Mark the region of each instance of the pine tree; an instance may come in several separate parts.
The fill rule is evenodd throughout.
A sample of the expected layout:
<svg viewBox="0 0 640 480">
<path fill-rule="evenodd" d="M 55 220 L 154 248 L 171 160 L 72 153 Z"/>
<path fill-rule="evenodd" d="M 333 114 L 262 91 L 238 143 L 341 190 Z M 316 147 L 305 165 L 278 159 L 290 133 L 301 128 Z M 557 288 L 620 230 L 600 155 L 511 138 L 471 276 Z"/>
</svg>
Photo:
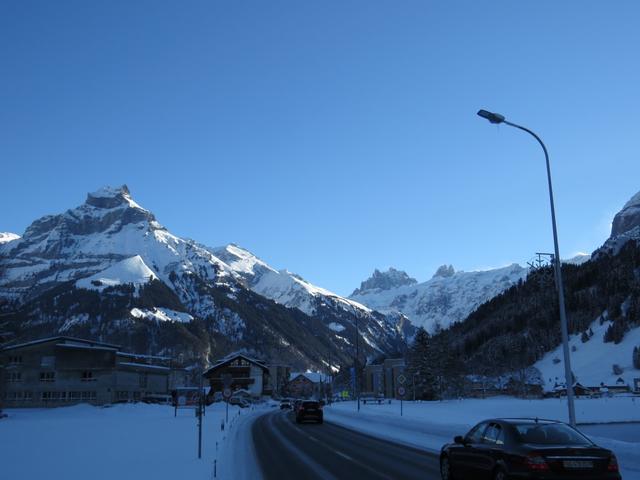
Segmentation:
<svg viewBox="0 0 640 480">
<path fill-rule="evenodd" d="M 415 397 L 422 399 L 433 399 L 434 395 L 433 360 L 431 348 L 431 338 L 424 328 L 420 327 L 415 335 L 413 344 L 410 347 L 407 354 L 407 372 L 411 379 L 415 392 Z"/>
</svg>

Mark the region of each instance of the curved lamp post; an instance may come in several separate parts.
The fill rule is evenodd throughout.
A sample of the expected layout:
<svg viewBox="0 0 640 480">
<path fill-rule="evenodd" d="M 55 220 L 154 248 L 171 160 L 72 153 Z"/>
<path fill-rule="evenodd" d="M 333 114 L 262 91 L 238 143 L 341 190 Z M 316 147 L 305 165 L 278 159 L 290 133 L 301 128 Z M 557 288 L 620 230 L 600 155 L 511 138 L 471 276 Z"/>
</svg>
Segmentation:
<svg viewBox="0 0 640 480">
<path fill-rule="evenodd" d="M 503 115 L 483 110 L 479 110 L 476 114 L 494 124 L 505 124 L 527 132 L 535 138 L 541 146 L 545 155 L 552 224 L 553 232 L 555 257 L 553 262 L 554 266 L 556 287 L 558 292 L 559 306 L 563 347 L 565 372 L 565 377 L 569 415 L 569 421 L 572 426 L 576 425 L 574 401 L 573 382 L 573 377 L 570 362 L 570 356 L 568 340 L 568 325 L 566 313 L 564 293 L 561 271 L 561 263 L 559 251 L 554 202 L 551 177 L 549 156 L 546 147 L 540 138 L 532 131 L 522 126 L 507 121 Z"/>
</svg>

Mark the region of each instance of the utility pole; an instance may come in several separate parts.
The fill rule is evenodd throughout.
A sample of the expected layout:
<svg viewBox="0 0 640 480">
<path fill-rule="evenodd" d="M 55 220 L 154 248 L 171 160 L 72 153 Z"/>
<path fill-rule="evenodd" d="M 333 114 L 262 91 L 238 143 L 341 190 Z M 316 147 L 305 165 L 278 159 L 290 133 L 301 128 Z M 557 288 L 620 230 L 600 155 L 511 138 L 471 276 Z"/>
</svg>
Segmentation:
<svg viewBox="0 0 640 480">
<path fill-rule="evenodd" d="M 358 373 L 359 345 L 359 329 L 357 311 L 356 313 L 354 308 L 355 321 L 356 329 L 356 352 L 354 362 L 354 379 L 355 387 L 357 402 L 357 411 L 360 412 L 360 397 L 358 377 L 359 377 Z"/>
</svg>

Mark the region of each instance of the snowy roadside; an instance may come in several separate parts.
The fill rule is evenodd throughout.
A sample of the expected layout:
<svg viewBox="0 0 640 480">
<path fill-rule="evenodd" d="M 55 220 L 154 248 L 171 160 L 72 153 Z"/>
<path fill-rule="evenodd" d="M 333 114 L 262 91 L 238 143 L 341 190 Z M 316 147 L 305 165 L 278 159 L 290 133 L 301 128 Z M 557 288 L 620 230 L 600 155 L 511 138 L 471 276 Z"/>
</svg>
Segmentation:
<svg viewBox="0 0 640 480">
<path fill-rule="evenodd" d="M 471 399 L 436 402 L 403 402 L 403 415 L 400 417 L 400 402 L 394 401 L 390 404 L 361 404 L 361 410 L 357 413 L 355 402 L 341 402 L 325 407 L 324 414 L 327 421 L 371 435 L 437 453 L 443 444 L 451 442 L 455 435 L 463 435 L 475 424 L 483 419 L 495 417 L 534 417 L 566 420 L 566 403 L 557 399 L 539 400 L 522 400 L 505 397 L 497 397 L 488 399 Z M 628 398 L 578 400 L 576 405 L 579 421 L 601 423 L 640 420 L 640 403 Z M 596 443 L 615 452 L 620 462 L 625 479 L 640 479 L 640 442 L 623 441 L 617 438 L 617 430 L 620 426 L 612 425 L 597 436 L 589 435 Z"/>
<path fill-rule="evenodd" d="M 224 404 L 215 404 L 207 408 L 203 424 L 203 459 L 197 459 L 197 420 L 193 410 L 179 410 L 176 418 L 172 406 L 138 404 L 117 404 L 109 408 L 94 407 L 86 404 L 52 409 L 8 409 L 9 418 L 0 420 L 0 461 L 4 477 L 14 480 L 31 480 L 35 478 L 63 478 L 67 480 L 129 478 L 152 478 L 156 480 L 183 478 L 209 480 L 213 478 L 214 460 L 230 451 L 241 452 L 250 450 L 250 420 L 261 411 L 229 407 L 229 423 L 223 432 L 221 425 L 225 417 Z M 218 474 L 217 478 L 257 478 L 254 474 L 241 476 L 223 463 L 219 465 L 227 476 Z M 243 470 L 249 469 L 244 461 Z"/>
</svg>

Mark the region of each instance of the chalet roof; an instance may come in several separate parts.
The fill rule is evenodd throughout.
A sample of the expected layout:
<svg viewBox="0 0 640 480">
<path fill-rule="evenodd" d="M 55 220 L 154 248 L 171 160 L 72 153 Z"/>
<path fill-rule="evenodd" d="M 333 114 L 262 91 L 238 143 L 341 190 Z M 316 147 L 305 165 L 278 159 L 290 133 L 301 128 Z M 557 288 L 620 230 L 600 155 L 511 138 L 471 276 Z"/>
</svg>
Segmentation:
<svg viewBox="0 0 640 480">
<path fill-rule="evenodd" d="M 266 366 L 265 362 L 248 356 L 240 353 L 235 353 L 227 356 L 219 360 L 206 370 L 203 372 L 203 376 L 207 376 L 211 372 L 239 358 L 242 358 L 255 365 L 267 371 L 268 371 L 268 367 Z"/>
<path fill-rule="evenodd" d="M 307 379 L 313 383 L 327 382 L 328 377 L 322 373 L 316 372 L 296 372 L 290 374 L 289 381 L 292 381 L 301 376 L 305 377 Z"/>
<path fill-rule="evenodd" d="M 51 337 L 35 340 L 28 342 L 6 346 L 2 348 L 3 351 L 26 347 L 55 341 L 60 342 L 57 346 L 64 345 L 83 345 L 103 347 L 119 350 L 120 346 L 97 341 L 77 338 L 64 336 L 57 336 L 55 337 Z"/>
</svg>

